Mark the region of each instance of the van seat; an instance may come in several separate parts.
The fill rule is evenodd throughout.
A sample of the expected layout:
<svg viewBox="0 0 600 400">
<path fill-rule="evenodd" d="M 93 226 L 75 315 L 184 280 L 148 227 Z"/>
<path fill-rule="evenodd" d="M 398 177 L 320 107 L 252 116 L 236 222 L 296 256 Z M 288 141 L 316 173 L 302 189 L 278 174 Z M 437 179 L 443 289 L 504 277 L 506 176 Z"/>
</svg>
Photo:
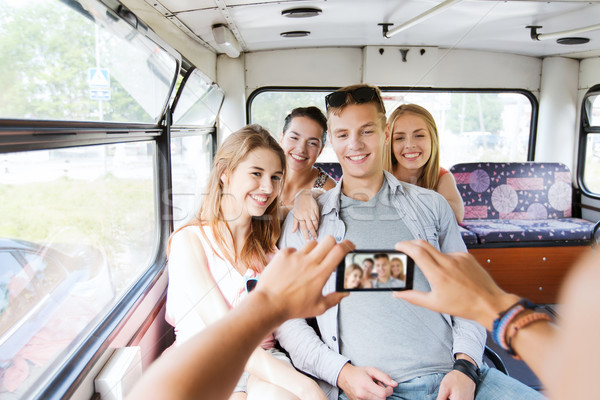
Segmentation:
<svg viewBox="0 0 600 400">
<path fill-rule="evenodd" d="M 333 179 L 337 182 L 339 181 L 342 175 L 342 170 L 341 165 L 337 162 L 324 162 L 322 163 L 318 162 L 314 164 L 316 167 L 320 167 L 322 169 Z"/>
<path fill-rule="evenodd" d="M 459 230 L 463 240 L 467 246 L 471 245 L 475 245 L 478 243 L 478 239 L 477 234 L 461 226 L 459 226 Z"/>
<path fill-rule="evenodd" d="M 507 163 L 464 163 L 455 165 L 450 169 L 454 176 L 465 207 L 465 215 L 462 226 L 476 235 L 479 244 L 489 243 L 516 242 L 590 242 L 593 223 L 579 218 L 572 218 L 572 197 L 571 174 L 568 168 L 562 163 L 511 162 Z"/>
</svg>

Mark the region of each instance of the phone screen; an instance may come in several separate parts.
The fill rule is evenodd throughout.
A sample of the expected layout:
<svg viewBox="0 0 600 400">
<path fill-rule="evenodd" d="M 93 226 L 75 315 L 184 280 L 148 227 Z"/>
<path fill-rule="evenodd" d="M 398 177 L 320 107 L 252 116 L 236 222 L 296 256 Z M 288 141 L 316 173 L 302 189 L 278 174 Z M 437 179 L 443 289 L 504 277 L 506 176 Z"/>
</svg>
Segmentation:
<svg viewBox="0 0 600 400">
<path fill-rule="evenodd" d="M 396 251 L 364 250 L 359 250 L 348 253 L 339 265 L 337 270 L 336 287 L 336 291 L 396 291 L 413 289 L 414 261 L 409 256 L 404 253 Z"/>
</svg>

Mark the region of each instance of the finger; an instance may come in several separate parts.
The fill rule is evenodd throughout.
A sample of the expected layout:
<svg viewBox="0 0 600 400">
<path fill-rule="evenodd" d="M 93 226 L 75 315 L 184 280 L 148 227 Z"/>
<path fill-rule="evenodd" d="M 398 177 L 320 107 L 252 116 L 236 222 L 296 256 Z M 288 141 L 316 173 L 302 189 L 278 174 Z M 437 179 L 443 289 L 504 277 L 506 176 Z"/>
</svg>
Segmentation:
<svg viewBox="0 0 600 400">
<path fill-rule="evenodd" d="M 308 224 L 310 231 L 311 236 L 312 234 L 312 238 L 316 240 L 317 236 L 318 226 L 318 220 L 313 220 L 315 219 L 311 220 L 310 224 Z"/>
<path fill-rule="evenodd" d="M 321 240 L 320 244 L 326 241 L 327 246 L 320 249 L 319 257 L 318 261 L 321 269 L 333 272 L 340 262 L 348 252 L 354 250 L 355 247 L 353 243 L 348 240 L 345 240 L 335 245 L 335 239 L 331 236 L 327 236 L 325 239 Z M 333 241 L 333 246 L 331 246 L 331 241 Z"/>
<path fill-rule="evenodd" d="M 332 236 L 328 236 L 322 240 L 313 251 L 312 258 L 312 262 L 317 264 L 314 271 L 314 278 L 317 283 L 324 285 L 327 280 L 335 270 L 341 261 L 348 252 L 354 248 L 354 245 L 348 241 L 344 241 L 339 244 L 336 244 Z"/>
<path fill-rule="evenodd" d="M 299 222 L 297 218 L 293 217 L 292 233 L 294 233 L 298 230 L 299 226 Z"/>
<path fill-rule="evenodd" d="M 313 211 L 311 216 L 311 220 L 316 220 L 318 224 L 318 222 L 320 217 L 320 212 L 318 208 L 314 210 Z"/>
<path fill-rule="evenodd" d="M 429 306 L 431 302 L 430 300 L 431 292 L 425 292 L 412 290 L 405 291 L 393 292 L 393 297 L 404 300 L 412 304 L 420 306 L 425 307 Z"/>
<path fill-rule="evenodd" d="M 303 235 L 305 240 L 310 240 L 309 231 L 308 227 L 307 226 L 306 221 L 302 220 L 301 222 L 300 220 L 300 229 Z"/>
<path fill-rule="evenodd" d="M 351 293 L 347 292 L 333 292 L 323 297 L 322 305 L 323 304 L 321 311 L 320 309 L 318 315 L 320 315 L 327 310 L 332 307 L 338 304 L 343 298 L 348 296 Z"/>
<path fill-rule="evenodd" d="M 390 376 L 376 368 L 369 368 L 368 370 L 368 374 L 374 379 L 384 384 L 384 385 L 393 387 L 397 386 L 397 382 L 393 380 Z"/>
<path fill-rule="evenodd" d="M 310 255 L 314 248 L 318 246 L 318 244 L 317 242 L 313 240 L 310 240 L 305 243 L 305 244 L 298 252 L 302 254 L 303 255 Z"/>
<path fill-rule="evenodd" d="M 373 382 L 373 384 L 371 384 L 367 387 L 367 391 L 377 399 L 385 400 L 385 399 L 393 394 L 393 388 L 390 386 L 385 386 L 379 383 Z"/>
<path fill-rule="evenodd" d="M 428 243 L 422 240 L 418 240 L 414 241 L 406 241 L 397 243 L 395 247 L 396 249 L 409 255 L 419 267 L 425 275 L 428 280 L 430 280 L 431 275 L 436 268 L 440 268 L 441 263 L 444 261 L 444 255 Z"/>
<path fill-rule="evenodd" d="M 410 256 L 417 261 L 424 261 L 429 263 L 438 261 L 436 256 L 441 253 L 430 244 L 423 240 L 412 240 L 410 241 L 405 241 L 396 243 L 395 248 L 400 251 L 404 252 Z"/>
<path fill-rule="evenodd" d="M 335 240 L 332 235 L 328 235 L 320 241 L 314 243 L 318 243 L 311 251 L 309 255 L 309 261 L 312 262 L 321 263 L 325 257 L 332 249 L 336 244 Z"/>
</svg>

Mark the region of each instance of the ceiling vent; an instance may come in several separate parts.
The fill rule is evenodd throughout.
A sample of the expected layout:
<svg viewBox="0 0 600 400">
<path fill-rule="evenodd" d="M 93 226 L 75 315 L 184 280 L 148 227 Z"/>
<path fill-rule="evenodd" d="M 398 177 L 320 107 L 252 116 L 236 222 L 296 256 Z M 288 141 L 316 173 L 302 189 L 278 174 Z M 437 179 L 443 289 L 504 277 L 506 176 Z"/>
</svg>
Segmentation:
<svg viewBox="0 0 600 400">
<path fill-rule="evenodd" d="M 589 42 L 590 40 L 589 38 L 579 37 L 566 37 L 557 39 L 557 44 L 567 45 L 574 45 L 585 44 Z"/>
<path fill-rule="evenodd" d="M 282 37 L 291 38 L 296 38 L 309 36 L 311 32 L 309 31 L 289 31 L 287 32 L 283 32 L 280 34 Z"/>
<path fill-rule="evenodd" d="M 282 11 L 282 15 L 289 18 L 306 18 L 315 17 L 321 14 L 322 10 L 318 8 L 308 7 L 303 7 L 299 8 L 295 8 L 289 9 Z"/>
</svg>

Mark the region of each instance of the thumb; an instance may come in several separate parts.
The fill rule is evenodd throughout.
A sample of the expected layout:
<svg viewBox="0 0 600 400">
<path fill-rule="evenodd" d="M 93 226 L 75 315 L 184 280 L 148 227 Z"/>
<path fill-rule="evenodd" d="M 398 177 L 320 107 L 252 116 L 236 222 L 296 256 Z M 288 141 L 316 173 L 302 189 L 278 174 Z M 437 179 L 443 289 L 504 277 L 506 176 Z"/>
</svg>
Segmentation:
<svg viewBox="0 0 600 400">
<path fill-rule="evenodd" d="M 407 291 L 401 291 L 393 292 L 393 297 L 404 300 L 412 304 L 419 306 L 428 308 L 428 306 L 430 303 L 430 293 L 423 292 L 421 291 L 409 290 Z"/>
<path fill-rule="evenodd" d="M 446 400 L 450 398 L 451 392 L 448 387 L 447 387 L 444 385 L 440 385 L 439 391 L 436 400 Z"/>
<path fill-rule="evenodd" d="M 338 304 L 343 298 L 348 296 L 351 293 L 347 292 L 333 292 L 323 297 L 323 303 L 325 307 L 323 311 L 324 312 L 328 309 Z"/>
<path fill-rule="evenodd" d="M 294 233 L 298 230 L 299 226 L 299 221 L 294 216 L 293 220 L 292 231 L 290 232 Z"/>
</svg>

